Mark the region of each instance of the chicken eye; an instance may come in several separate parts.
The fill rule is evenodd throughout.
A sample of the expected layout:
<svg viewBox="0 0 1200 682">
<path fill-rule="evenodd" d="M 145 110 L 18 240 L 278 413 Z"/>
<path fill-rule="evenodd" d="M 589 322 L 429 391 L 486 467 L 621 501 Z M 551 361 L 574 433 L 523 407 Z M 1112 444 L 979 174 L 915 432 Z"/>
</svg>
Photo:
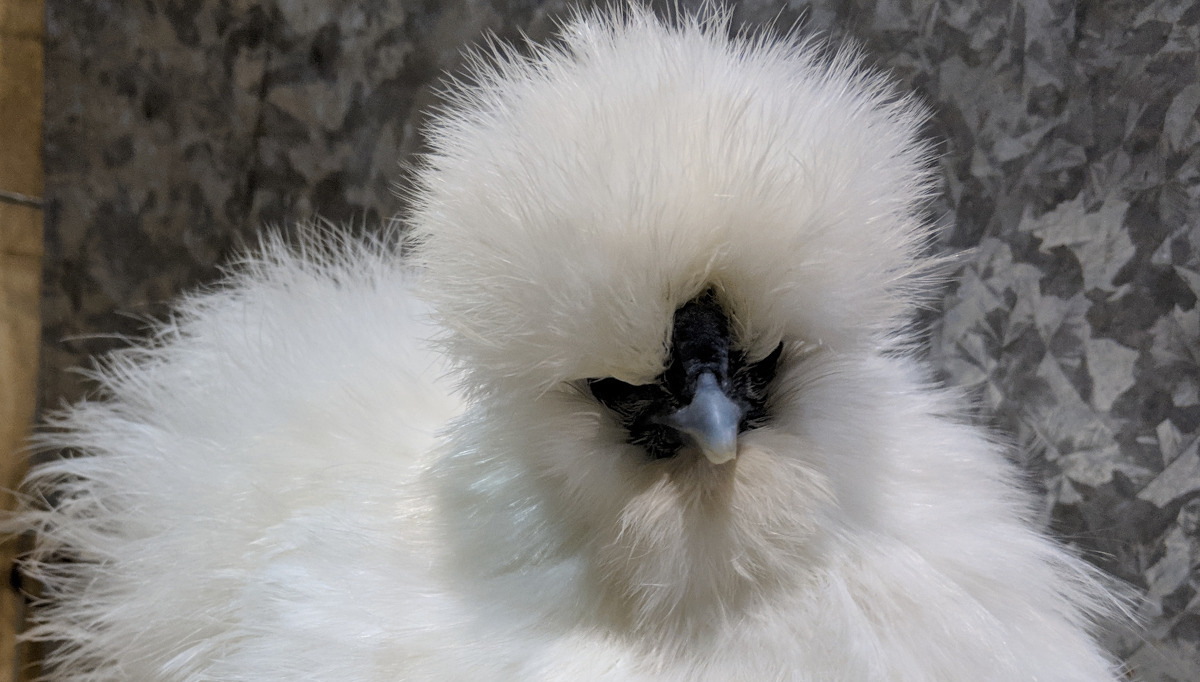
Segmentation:
<svg viewBox="0 0 1200 682">
<path fill-rule="evenodd" d="M 769 397 L 769 389 L 777 373 L 778 363 L 783 351 L 782 341 L 766 358 L 754 363 L 746 364 L 744 352 L 736 354 L 733 359 L 732 393 L 745 407 L 741 428 L 744 431 L 762 426 L 768 419 L 767 404 Z"/>
<path fill-rule="evenodd" d="M 658 383 L 635 385 L 624 382 L 614 378 L 587 379 L 587 385 L 591 393 L 599 402 L 619 416 L 634 416 L 641 412 L 648 406 L 659 403 L 666 393 Z"/>
<path fill-rule="evenodd" d="M 674 456 L 683 445 L 682 435 L 662 422 L 661 417 L 671 409 L 678 407 L 678 402 L 664 386 L 661 381 L 644 385 L 632 385 L 613 378 L 587 379 L 587 385 L 593 396 L 612 413 L 629 435 L 627 443 L 641 446 L 652 459 L 661 459 Z"/>
</svg>

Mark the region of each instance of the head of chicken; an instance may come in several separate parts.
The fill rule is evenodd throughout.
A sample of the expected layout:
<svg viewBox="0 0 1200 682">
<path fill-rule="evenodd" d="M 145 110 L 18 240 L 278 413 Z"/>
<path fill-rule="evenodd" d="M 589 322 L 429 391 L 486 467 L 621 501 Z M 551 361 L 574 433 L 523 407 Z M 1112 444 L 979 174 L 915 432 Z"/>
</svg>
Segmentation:
<svg viewBox="0 0 1200 682">
<path fill-rule="evenodd" d="M 713 621 L 802 581 L 818 563 L 828 538 L 853 526 L 875 524 L 875 488 L 891 415 L 870 396 L 887 388 L 872 375 L 875 357 L 895 347 L 927 264 L 919 256 L 930 232 L 920 213 L 929 189 L 927 149 L 916 137 L 923 111 L 844 53 L 829 55 L 793 40 L 730 39 L 722 17 L 687 22 L 669 31 L 648 14 L 634 11 L 615 22 L 578 21 L 566 28 L 564 42 L 475 64 L 478 82 L 461 90 L 435 125 L 412 216 L 427 295 L 446 334 L 442 340 L 476 406 L 455 431 L 445 467 L 481 485 L 445 493 L 462 520 L 460 550 L 476 556 L 501 543 L 540 558 L 582 551 L 594 591 L 576 596 L 612 623 L 663 634 L 702 631 Z"/>
</svg>

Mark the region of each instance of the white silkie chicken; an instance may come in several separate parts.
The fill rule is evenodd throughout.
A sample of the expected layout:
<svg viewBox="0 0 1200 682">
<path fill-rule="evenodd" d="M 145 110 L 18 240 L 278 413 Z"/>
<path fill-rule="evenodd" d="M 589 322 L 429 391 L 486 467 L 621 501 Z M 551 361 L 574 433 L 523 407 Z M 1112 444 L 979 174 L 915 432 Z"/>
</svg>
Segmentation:
<svg viewBox="0 0 1200 682">
<path fill-rule="evenodd" d="M 72 407 L 41 440 L 86 454 L 44 465 L 31 473 L 30 488 L 53 502 L 19 517 L 40 538 L 26 569 L 45 585 L 34 638 L 60 642 L 50 652 L 54 679 L 86 681 L 490 681 L 701 680 L 1102 682 L 1121 677 L 1087 632 L 1107 599 L 1080 562 L 1032 528 L 1027 497 L 998 445 L 959 416 L 958 397 L 931 386 L 903 330 L 917 298 L 930 284 L 922 206 L 931 186 L 927 149 L 916 137 L 923 111 L 844 55 L 826 60 L 802 40 L 730 39 L 721 16 L 664 23 L 642 9 L 576 18 L 551 47 L 476 60 L 473 78 L 431 127 L 432 152 L 419 176 L 408 246 L 350 244 L 332 237 L 293 251 L 271 240 L 220 289 L 185 299 L 150 344 L 113 355 L 99 376 L 107 395 Z"/>
</svg>

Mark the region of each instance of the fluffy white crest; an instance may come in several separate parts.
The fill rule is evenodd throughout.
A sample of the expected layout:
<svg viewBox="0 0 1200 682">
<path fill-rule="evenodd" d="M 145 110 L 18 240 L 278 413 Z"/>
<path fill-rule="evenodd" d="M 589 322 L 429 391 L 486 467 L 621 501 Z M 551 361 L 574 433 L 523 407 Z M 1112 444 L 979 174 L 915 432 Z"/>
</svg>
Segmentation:
<svg viewBox="0 0 1200 682">
<path fill-rule="evenodd" d="M 634 384 L 650 380 L 662 370 L 672 311 L 711 285 L 719 289 L 732 311 L 740 342 L 755 357 L 764 357 L 785 337 L 844 347 L 875 343 L 909 313 L 918 253 L 928 232 L 918 213 L 928 189 L 926 149 L 916 136 L 924 112 L 910 99 L 896 97 L 885 80 L 862 69 L 847 51 L 824 57 L 819 45 L 799 41 L 727 37 L 728 27 L 720 15 L 667 27 L 647 12 L 632 9 L 610 18 L 586 17 L 566 26 L 561 41 L 524 57 L 508 50 L 492 60 L 477 58 L 476 85 L 459 92 L 451 110 L 436 121 L 413 220 L 429 275 L 427 291 L 449 333 L 452 352 L 476 382 L 546 388 L 564 380 L 611 375 Z"/>
</svg>

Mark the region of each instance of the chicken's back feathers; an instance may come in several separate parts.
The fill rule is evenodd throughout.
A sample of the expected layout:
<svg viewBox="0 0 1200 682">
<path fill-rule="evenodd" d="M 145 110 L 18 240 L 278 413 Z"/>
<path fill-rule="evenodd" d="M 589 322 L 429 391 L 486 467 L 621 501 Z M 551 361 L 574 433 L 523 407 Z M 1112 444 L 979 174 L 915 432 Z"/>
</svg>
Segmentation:
<svg viewBox="0 0 1200 682">
<path fill-rule="evenodd" d="M 296 250 L 270 240 L 220 288 L 184 299 L 150 342 L 113 355 L 97 373 L 102 394 L 61 412 L 39 436 L 41 446 L 79 454 L 42 465 L 29 474 L 32 503 L 12 523 L 38 532 L 26 570 L 45 585 L 33 637 L 52 641 L 53 674 L 62 680 L 476 680 L 1115 681 L 1120 677 L 1088 633 L 1110 602 L 1085 565 L 1034 529 L 1028 500 L 1000 446 L 960 417 L 957 395 L 931 386 L 902 329 L 931 271 L 921 210 L 930 186 L 919 108 L 847 57 L 792 39 L 729 38 L 721 15 L 668 22 L 631 10 L 574 19 L 550 47 L 478 58 L 473 79 L 432 125 L 432 152 L 419 175 L 411 221 L 414 256 L 385 239 L 366 246 L 315 232 Z M 652 461 L 589 389 L 589 379 L 653 382 L 668 362 L 673 311 L 707 290 L 729 314 L 735 351 L 757 361 L 782 346 L 762 426 L 740 433 L 736 460 L 717 465 L 688 448 Z"/>
<path fill-rule="evenodd" d="M 25 512 L 21 520 L 38 533 L 37 546 L 24 568 L 41 583 L 45 605 L 35 613 L 38 624 L 27 636 L 57 642 L 48 655 L 62 680 L 268 679 L 272 677 L 212 676 L 211 668 L 251 644 L 251 634 L 286 607 L 291 556 L 307 547 L 314 562 L 332 562 L 319 590 L 330 604 L 342 599 L 336 586 L 355 574 L 355 555 L 429 543 L 427 526 L 414 520 L 429 502 L 396 485 L 427 465 L 435 434 L 461 407 L 445 384 L 446 363 L 423 343 L 430 335 L 427 306 L 412 295 L 414 277 L 383 242 L 360 245 L 337 239 L 321 245 L 314 232 L 302 254 L 271 240 L 222 287 L 183 299 L 149 342 L 111 355 L 96 373 L 100 395 L 56 414 L 36 438 L 40 447 L 65 450 L 73 456 L 38 466 L 29 475 L 26 492 L 49 503 L 45 510 Z M 341 603 L 343 628 L 375 628 L 370 599 Z M 314 606 L 294 604 L 293 637 L 333 624 Z M 391 566 L 390 584 L 403 584 L 410 566 Z M 306 679 L 278 671 L 273 679 Z M 313 608 L 314 618 L 305 623 L 303 609 Z"/>
</svg>

